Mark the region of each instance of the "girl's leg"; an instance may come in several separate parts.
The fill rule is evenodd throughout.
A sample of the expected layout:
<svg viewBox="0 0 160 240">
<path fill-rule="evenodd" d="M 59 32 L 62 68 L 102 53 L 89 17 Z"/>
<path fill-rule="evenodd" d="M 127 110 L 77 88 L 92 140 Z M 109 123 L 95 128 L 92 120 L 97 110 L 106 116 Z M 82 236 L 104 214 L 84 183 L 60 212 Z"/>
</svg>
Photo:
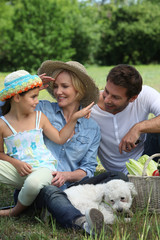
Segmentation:
<svg viewBox="0 0 160 240">
<path fill-rule="evenodd" d="M 30 174 L 29 174 L 25 181 L 23 186 L 18 196 L 18 201 L 25 206 L 30 206 L 33 202 L 39 193 L 41 189 L 45 186 L 50 185 L 53 177 L 52 175 L 52 171 L 50 169 L 46 168 L 39 168 L 35 170 Z"/>
<path fill-rule="evenodd" d="M 26 179 L 26 175 L 25 177 L 21 177 L 18 173 L 16 169 L 13 166 L 13 165 L 5 161 L 1 160 L 0 161 L 0 183 L 2 183 L 6 184 L 11 185 L 19 189 L 23 186 L 24 180 Z M 23 206 L 20 202 L 18 203 L 17 203 L 16 207 L 12 208 L 13 209 L 0 210 L 0 216 L 16 216 L 16 212 L 21 211 L 22 211 L 27 207 Z"/>
<path fill-rule="evenodd" d="M 22 212 L 29 206 L 30 206 L 37 196 L 40 191 L 44 186 L 49 185 L 51 184 L 52 176 L 52 171 L 47 168 L 41 168 L 34 170 L 32 173 L 27 176 L 22 188 L 20 192 L 18 197 L 18 201 L 15 207 L 11 209 L 3 210 L 0 211 L 0 216 L 17 216 Z"/>
<path fill-rule="evenodd" d="M 18 189 L 22 189 L 21 188 L 23 185 L 26 178 L 26 175 L 25 177 L 21 177 L 19 173 L 18 173 L 16 169 L 13 165 L 6 161 L 0 160 L 0 183 L 1 183 L 5 184 L 10 185 Z"/>
<path fill-rule="evenodd" d="M 10 209 L 0 210 L 0 216 L 11 216 L 9 217 L 17 216 L 27 208 L 27 207 L 23 205 L 18 201 L 15 207 L 14 207 Z"/>
</svg>

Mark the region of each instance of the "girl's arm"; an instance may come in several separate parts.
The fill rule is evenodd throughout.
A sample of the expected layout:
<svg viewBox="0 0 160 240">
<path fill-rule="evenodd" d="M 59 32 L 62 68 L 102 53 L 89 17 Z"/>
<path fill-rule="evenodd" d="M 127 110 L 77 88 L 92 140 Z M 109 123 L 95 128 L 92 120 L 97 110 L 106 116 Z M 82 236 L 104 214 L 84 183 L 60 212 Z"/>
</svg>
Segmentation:
<svg viewBox="0 0 160 240">
<path fill-rule="evenodd" d="M 91 103 L 91 104 L 81 110 L 74 113 L 71 118 L 63 128 L 59 131 L 54 127 L 52 125 L 47 117 L 42 113 L 42 116 L 41 121 L 43 130 L 45 135 L 52 141 L 53 141 L 58 144 L 64 144 L 68 139 L 71 135 L 74 130 L 75 124 L 76 126 L 77 119 L 82 117 L 87 116 L 89 115 L 91 111 L 91 107 L 92 107 L 94 103 Z"/>
<path fill-rule="evenodd" d="M 2 129 L 4 129 L 0 127 L 0 161 L 3 160 L 8 162 L 14 166 L 19 174 L 22 176 L 28 175 L 28 174 L 32 172 L 32 167 L 28 164 L 17 159 L 13 158 L 8 155 L 4 153 L 4 143 L 2 135 L 3 137 Z"/>
<path fill-rule="evenodd" d="M 8 162 L 14 166 L 19 174 L 22 176 L 25 176 L 31 173 L 32 172 L 32 168 L 29 164 L 19 160 L 11 157 L 2 152 L 0 152 L 0 161 L 3 160 Z"/>
</svg>

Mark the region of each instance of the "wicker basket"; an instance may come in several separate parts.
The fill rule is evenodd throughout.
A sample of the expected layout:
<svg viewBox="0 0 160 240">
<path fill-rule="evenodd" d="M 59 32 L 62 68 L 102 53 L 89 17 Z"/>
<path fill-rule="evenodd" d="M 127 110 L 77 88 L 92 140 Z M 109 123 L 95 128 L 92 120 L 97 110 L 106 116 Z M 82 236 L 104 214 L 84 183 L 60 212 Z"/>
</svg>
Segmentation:
<svg viewBox="0 0 160 240">
<path fill-rule="evenodd" d="M 147 207 L 148 207 L 148 211 L 151 212 L 156 211 L 154 212 L 160 213 L 160 176 L 146 176 L 146 169 L 149 163 L 153 158 L 158 157 L 160 156 L 160 154 L 158 153 L 157 153 L 148 158 L 144 166 L 143 172 L 141 176 L 128 175 L 129 181 L 133 183 L 134 183 L 136 189 L 138 194 L 134 199 L 133 204 L 133 209 L 138 209 L 136 208 L 143 209 Z"/>
</svg>

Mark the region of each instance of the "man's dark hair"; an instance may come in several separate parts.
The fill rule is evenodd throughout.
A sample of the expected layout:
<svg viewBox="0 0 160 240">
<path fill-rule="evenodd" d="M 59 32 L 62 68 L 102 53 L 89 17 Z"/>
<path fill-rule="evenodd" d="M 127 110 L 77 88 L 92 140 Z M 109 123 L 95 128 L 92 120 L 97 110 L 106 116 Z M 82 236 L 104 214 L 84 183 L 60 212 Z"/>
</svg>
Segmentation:
<svg viewBox="0 0 160 240">
<path fill-rule="evenodd" d="M 127 96 L 129 99 L 136 95 L 138 95 L 142 89 L 142 85 L 143 81 L 141 76 L 139 72 L 132 66 L 124 64 L 120 64 L 111 69 L 107 77 L 107 81 L 109 81 L 116 85 L 123 87 L 127 89 Z"/>
</svg>

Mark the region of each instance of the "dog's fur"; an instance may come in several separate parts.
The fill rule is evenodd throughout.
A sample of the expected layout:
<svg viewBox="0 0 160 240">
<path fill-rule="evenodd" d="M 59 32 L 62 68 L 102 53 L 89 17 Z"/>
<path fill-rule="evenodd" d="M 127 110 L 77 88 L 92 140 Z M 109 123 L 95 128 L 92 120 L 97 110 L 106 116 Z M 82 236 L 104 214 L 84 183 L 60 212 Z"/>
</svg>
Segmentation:
<svg viewBox="0 0 160 240">
<path fill-rule="evenodd" d="M 67 194 L 68 198 L 75 207 L 80 210 L 82 214 L 86 214 L 85 213 L 86 210 L 92 208 L 96 208 L 100 210 L 103 214 L 104 216 L 104 220 L 106 224 L 113 224 L 116 218 L 116 214 L 118 213 L 122 213 L 129 212 L 129 208 L 131 207 L 132 201 L 132 196 L 136 195 L 137 193 L 135 189 L 134 184 L 130 182 L 126 182 L 122 180 L 116 179 L 112 180 L 107 183 L 99 184 L 95 185 L 89 184 L 80 185 L 71 187 L 65 190 L 66 195 Z"/>
</svg>

